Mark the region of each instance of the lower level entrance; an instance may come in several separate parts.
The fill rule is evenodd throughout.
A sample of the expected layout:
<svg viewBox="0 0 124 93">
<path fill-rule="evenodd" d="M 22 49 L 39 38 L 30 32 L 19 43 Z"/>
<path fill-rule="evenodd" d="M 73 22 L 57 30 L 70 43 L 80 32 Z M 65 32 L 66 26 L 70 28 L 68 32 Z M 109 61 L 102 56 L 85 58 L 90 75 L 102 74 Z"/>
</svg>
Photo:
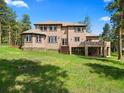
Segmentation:
<svg viewBox="0 0 124 93">
<path fill-rule="evenodd" d="M 71 51 L 72 49 L 72 54 L 81 55 L 85 55 L 85 48 L 83 47 L 72 47 Z"/>
<path fill-rule="evenodd" d="M 99 47 L 88 47 L 88 50 L 85 49 L 85 47 L 72 47 L 71 52 L 72 50 L 72 54 L 81 55 L 86 55 L 86 51 L 88 54 L 88 56 L 100 56 L 101 54 L 101 48 Z"/>
<path fill-rule="evenodd" d="M 100 56 L 101 54 L 100 53 L 100 49 L 102 48 L 98 47 L 88 47 L 88 55 L 91 56 Z"/>
</svg>

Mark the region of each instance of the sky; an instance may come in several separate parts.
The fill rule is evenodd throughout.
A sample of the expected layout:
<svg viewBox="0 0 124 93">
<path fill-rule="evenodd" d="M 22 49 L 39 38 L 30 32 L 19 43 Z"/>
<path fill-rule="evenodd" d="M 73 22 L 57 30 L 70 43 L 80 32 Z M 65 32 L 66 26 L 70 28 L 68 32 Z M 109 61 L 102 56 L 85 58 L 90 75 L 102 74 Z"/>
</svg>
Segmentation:
<svg viewBox="0 0 124 93">
<path fill-rule="evenodd" d="M 105 23 L 110 23 L 110 14 L 105 10 L 105 6 L 110 2 L 113 0 L 5 0 L 5 1 L 9 7 L 11 7 L 15 12 L 16 10 L 17 17 L 19 21 L 21 19 L 23 14 L 29 14 L 32 24 L 32 28 L 34 23 L 44 21 L 54 21 L 71 22 L 76 22 L 81 21 L 83 20 L 85 16 L 89 16 L 90 18 L 91 23 L 91 27 L 92 33 L 97 34 L 103 33 L 101 32 L 103 31 L 102 29 Z"/>
</svg>

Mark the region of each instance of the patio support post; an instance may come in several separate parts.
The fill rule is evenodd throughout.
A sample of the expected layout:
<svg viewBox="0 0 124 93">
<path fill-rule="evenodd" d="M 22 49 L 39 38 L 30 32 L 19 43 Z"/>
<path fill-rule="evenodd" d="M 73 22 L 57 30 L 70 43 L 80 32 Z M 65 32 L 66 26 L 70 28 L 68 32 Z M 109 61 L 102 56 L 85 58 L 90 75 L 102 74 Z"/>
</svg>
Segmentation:
<svg viewBox="0 0 124 93">
<path fill-rule="evenodd" d="M 103 56 L 103 47 L 100 47 L 100 55 Z"/>
<path fill-rule="evenodd" d="M 69 50 L 69 54 L 71 55 L 72 54 L 72 50 L 70 45 Z"/>
<path fill-rule="evenodd" d="M 89 47 L 85 46 L 85 56 L 88 56 L 88 48 Z"/>
</svg>

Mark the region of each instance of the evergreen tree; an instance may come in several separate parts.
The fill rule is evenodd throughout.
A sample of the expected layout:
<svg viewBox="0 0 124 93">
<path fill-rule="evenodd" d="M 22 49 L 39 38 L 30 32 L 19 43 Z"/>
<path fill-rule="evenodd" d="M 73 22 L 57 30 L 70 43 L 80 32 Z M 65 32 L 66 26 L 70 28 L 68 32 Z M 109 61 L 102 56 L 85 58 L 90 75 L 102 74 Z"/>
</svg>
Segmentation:
<svg viewBox="0 0 124 93">
<path fill-rule="evenodd" d="M 86 32 L 90 33 L 91 31 L 91 24 L 90 17 L 89 16 L 85 16 L 84 20 L 82 21 L 77 22 L 81 24 L 86 24 L 87 25 L 86 30 Z"/>
<path fill-rule="evenodd" d="M 0 45 L 2 42 L 2 34 L 3 30 L 2 27 L 7 18 L 7 14 L 8 14 L 7 10 L 8 8 L 5 2 L 3 1 L 5 0 L 0 0 Z"/>
<path fill-rule="evenodd" d="M 107 22 L 103 28 L 103 32 L 102 35 L 101 35 L 103 40 L 108 41 L 110 41 L 110 37 L 111 33 L 110 26 Z"/>
<path fill-rule="evenodd" d="M 30 16 L 28 14 L 24 14 L 22 20 L 22 30 L 25 31 L 31 29 L 31 25 Z"/>
<path fill-rule="evenodd" d="M 84 19 L 83 24 L 86 24 L 87 25 L 86 30 L 86 32 L 91 32 L 91 23 L 89 15 L 88 17 L 87 15 Z"/>
<path fill-rule="evenodd" d="M 8 32 L 9 40 L 8 38 L 9 41 L 10 46 L 12 44 L 14 44 L 15 37 L 15 33 L 16 33 L 14 29 L 15 29 L 16 23 L 16 14 L 10 7 L 8 10 L 8 15 L 7 16 L 8 20 L 7 18 L 8 22 L 7 20 L 8 28 L 9 31 Z"/>
<path fill-rule="evenodd" d="M 108 4 L 107 9 L 111 14 L 111 19 L 116 28 L 116 30 L 118 34 L 118 58 L 119 60 L 122 59 L 122 32 L 124 28 L 124 0 L 116 0 L 112 1 L 112 2 Z"/>
<path fill-rule="evenodd" d="M 116 31 L 117 30 L 113 27 L 111 31 L 110 37 L 111 39 L 111 50 L 114 52 L 116 52 L 118 48 L 118 39 Z"/>
</svg>

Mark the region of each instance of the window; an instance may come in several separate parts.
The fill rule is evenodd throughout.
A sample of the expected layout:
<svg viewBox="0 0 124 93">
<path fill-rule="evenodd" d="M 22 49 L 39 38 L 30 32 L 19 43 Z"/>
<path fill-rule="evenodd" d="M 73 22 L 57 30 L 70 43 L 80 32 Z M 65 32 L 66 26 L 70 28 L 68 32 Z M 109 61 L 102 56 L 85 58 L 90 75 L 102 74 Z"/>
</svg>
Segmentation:
<svg viewBox="0 0 124 93">
<path fill-rule="evenodd" d="M 80 41 L 80 37 L 75 37 L 75 42 L 79 42 Z"/>
<path fill-rule="evenodd" d="M 55 27 L 54 25 L 54 31 L 58 30 L 57 29 L 56 25 Z"/>
<path fill-rule="evenodd" d="M 26 43 L 27 42 L 31 42 L 32 40 L 32 35 L 26 35 L 25 38 Z"/>
<path fill-rule="evenodd" d="M 49 30 L 52 31 L 53 29 L 52 25 L 51 27 L 50 25 Z"/>
<path fill-rule="evenodd" d="M 57 36 L 48 36 L 48 43 L 57 43 Z"/>
<path fill-rule="evenodd" d="M 82 28 L 82 32 L 84 32 L 84 28 Z"/>
<path fill-rule="evenodd" d="M 62 45 L 67 45 L 67 41 L 68 42 L 66 38 L 63 38 L 62 41 Z"/>
<path fill-rule="evenodd" d="M 39 29 L 43 31 L 45 29 L 43 27 L 39 27 L 41 28 Z"/>
<path fill-rule="evenodd" d="M 40 29 L 42 31 L 46 31 L 47 30 L 47 26 L 41 26 Z"/>
<path fill-rule="evenodd" d="M 51 31 L 56 31 L 57 29 L 57 27 L 55 26 L 50 26 L 49 29 Z"/>
<path fill-rule="evenodd" d="M 44 31 L 46 31 L 47 30 L 47 26 L 44 26 Z"/>
<path fill-rule="evenodd" d="M 36 41 L 37 43 L 41 43 L 42 41 L 41 35 L 36 35 Z"/>
<path fill-rule="evenodd" d="M 75 30 L 75 32 L 81 32 L 81 28 L 80 27 L 76 27 Z"/>
<path fill-rule="evenodd" d="M 81 30 L 81 28 L 78 27 L 77 30 L 79 33 Z"/>
</svg>

